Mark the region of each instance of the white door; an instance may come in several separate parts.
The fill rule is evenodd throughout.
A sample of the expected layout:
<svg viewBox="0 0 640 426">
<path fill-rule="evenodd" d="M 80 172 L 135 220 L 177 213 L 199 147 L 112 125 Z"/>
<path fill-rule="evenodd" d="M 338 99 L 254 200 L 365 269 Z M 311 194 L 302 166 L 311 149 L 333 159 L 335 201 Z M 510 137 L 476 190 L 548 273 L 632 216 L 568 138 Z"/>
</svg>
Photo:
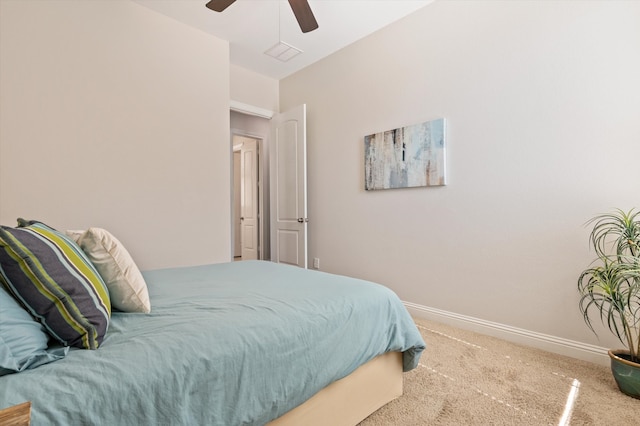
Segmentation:
<svg viewBox="0 0 640 426">
<path fill-rule="evenodd" d="M 271 261 L 295 265 L 307 269 L 307 221 L 306 164 L 306 105 L 301 105 L 291 110 L 273 117 L 271 125 L 270 158 L 271 223 Z"/>
<path fill-rule="evenodd" d="M 241 191 L 241 154 L 238 147 L 238 150 L 233 152 L 233 195 L 234 193 L 233 202 L 233 225 L 234 229 L 233 238 L 233 254 L 234 258 L 242 256 L 241 246 L 242 248 L 241 235 L 241 199 L 240 195 Z"/>
<path fill-rule="evenodd" d="M 255 139 L 243 138 L 244 140 L 241 149 L 241 188 L 240 192 L 241 204 L 240 208 L 242 260 L 254 260 L 259 258 L 259 243 L 258 232 L 259 228 L 258 205 L 258 165 L 257 142 Z"/>
</svg>

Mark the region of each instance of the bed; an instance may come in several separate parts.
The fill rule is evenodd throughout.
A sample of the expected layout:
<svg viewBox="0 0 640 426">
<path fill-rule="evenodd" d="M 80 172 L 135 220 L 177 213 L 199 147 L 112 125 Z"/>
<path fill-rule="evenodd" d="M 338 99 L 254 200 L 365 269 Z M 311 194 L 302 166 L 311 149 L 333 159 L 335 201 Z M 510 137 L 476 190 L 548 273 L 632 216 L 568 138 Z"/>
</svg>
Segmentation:
<svg viewBox="0 0 640 426">
<path fill-rule="evenodd" d="M 0 377 L 0 409 L 30 401 L 32 425 L 269 425 L 356 424 L 378 408 L 402 393 L 402 373 L 415 368 L 425 345 L 414 323 L 398 297 L 386 287 L 366 281 L 264 261 L 244 261 L 219 264 L 147 271 L 143 273 L 152 307 L 149 313 L 113 312 L 105 335 L 98 350 L 69 349 L 65 357 L 34 368 Z"/>
</svg>

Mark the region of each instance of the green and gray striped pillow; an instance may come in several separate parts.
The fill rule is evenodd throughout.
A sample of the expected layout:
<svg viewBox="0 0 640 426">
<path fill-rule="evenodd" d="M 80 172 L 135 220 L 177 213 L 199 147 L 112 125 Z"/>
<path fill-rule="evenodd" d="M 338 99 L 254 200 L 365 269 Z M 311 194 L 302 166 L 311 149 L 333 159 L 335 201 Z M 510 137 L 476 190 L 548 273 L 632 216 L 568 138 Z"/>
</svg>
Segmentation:
<svg viewBox="0 0 640 426">
<path fill-rule="evenodd" d="M 97 349 L 107 331 L 111 312 L 109 293 L 105 284 L 101 277 L 79 246 L 67 236 L 40 222 L 18 219 L 19 226 L 15 228 L 0 226 L 0 281 L 9 291 L 31 314 L 35 319 L 42 323 L 49 334 L 65 345 L 88 349 Z"/>
</svg>

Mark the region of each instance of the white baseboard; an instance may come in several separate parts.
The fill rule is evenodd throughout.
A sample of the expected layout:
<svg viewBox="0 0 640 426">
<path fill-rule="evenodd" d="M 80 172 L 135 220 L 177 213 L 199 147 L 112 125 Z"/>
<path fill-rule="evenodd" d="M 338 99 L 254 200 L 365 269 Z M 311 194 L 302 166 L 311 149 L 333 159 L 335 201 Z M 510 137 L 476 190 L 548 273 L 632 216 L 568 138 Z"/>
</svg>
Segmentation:
<svg viewBox="0 0 640 426">
<path fill-rule="evenodd" d="M 410 314 L 418 318 L 422 318 L 434 321 L 500 338 L 508 341 L 579 359 L 596 363 L 607 367 L 610 363 L 606 348 L 566 339 L 476 318 L 424 306 L 409 302 L 403 302 Z"/>
</svg>

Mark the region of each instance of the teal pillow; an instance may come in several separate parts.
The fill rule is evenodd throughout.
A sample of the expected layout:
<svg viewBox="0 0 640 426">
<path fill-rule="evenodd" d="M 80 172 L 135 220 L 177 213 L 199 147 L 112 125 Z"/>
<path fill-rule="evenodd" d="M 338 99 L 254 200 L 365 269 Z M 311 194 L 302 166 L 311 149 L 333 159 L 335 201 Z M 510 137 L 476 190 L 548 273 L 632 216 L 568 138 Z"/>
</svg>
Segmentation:
<svg viewBox="0 0 640 426">
<path fill-rule="evenodd" d="M 68 351 L 69 347 L 57 347 L 48 349 L 49 337 L 41 325 L 32 318 L 0 284 L 0 376 L 30 369 L 63 358 Z"/>
<path fill-rule="evenodd" d="M 0 226 L 0 280 L 14 297 L 35 319 L 41 323 L 49 334 L 65 346 L 72 346 L 87 349 L 97 349 L 107 331 L 111 312 L 110 300 L 106 285 L 90 261 L 77 244 L 64 234 L 40 222 L 18 219 L 18 228 Z"/>
</svg>

